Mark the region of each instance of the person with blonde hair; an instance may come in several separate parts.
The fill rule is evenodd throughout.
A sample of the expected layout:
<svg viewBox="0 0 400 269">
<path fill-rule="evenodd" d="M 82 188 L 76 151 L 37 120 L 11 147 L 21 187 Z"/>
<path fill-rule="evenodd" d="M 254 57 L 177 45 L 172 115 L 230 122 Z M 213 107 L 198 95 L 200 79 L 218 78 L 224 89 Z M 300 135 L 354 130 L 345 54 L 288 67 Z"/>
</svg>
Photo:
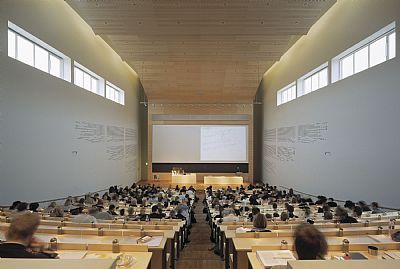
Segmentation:
<svg viewBox="0 0 400 269">
<path fill-rule="evenodd" d="M 38 244 L 37 240 L 33 237 L 40 223 L 40 218 L 38 214 L 28 212 L 15 215 L 12 219 L 11 223 L 5 236 L 6 238 L 6 242 L 0 245 L 0 258 L 51 258 L 52 256 L 47 253 L 38 252 L 34 252 L 31 248 Z"/>
</svg>

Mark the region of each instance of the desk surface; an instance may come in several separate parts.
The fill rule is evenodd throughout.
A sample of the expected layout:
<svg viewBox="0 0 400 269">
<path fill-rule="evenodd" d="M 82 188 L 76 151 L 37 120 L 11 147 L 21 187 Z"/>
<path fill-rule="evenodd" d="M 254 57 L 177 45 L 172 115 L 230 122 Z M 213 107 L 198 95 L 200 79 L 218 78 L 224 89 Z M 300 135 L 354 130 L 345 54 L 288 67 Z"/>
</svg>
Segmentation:
<svg viewBox="0 0 400 269">
<path fill-rule="evenodd" d="M 252 246 L 274 246 L 278 250 L 282 240 L 287 240 L 289 247 L 293 245 L 293 237 L 274 237 L 272 238 L 233 238 L 232 240 L 236 250 L 239 251 L 251 251 Z M 328 237 L 326 238 L 328 245 L 341 245 L 344 238 L 349 240 L 350 244 L 363 244 L 374 245 L 378 243 L 382 244 L 385 243 L 393 243 L 394 241 L 389 238 L 389 237 L 385 235 L 374 236 L 370 236 L 357 236 L 335 237 Z"/>
<path fill-rule="evenodd" d="M 335 260 L 304 261 L 288 261 L 288 269 L 321 269 L 319 268 L 334 269 L 348 268 L 355 269 L 373 269 L 380 268 L 391 269 L 400 268 L 400 260 L 383 260 L 377 256 L 372 256 L 365 252 L 360 252 L 368 258 L 368 260 L 349 260 L 345 261 Z M 264 269 L 264 268 L 258 259 L 255 252 L 249 252 L 247 254 L 249 262 L 253 269 Z M 330 252 L 327 256 L 329 257 L 338 255 L 342 257 L 343 253 Z"/>
<path fill-rule="evenodd" d="M 95 252 L 88 252 L 84 259 L 0 259 L 0 269 L 18 269 L 22 268 L 39 269 L 68 268 L 81 269 L 94 268 L 105 269 L 109 269 L 115 259 L 119 254 Z M 147 269 L 151 259 L 152 253 L 146 252 L 131 252 L 124 254 L 132 256 L 136 259 L 135 263 L 128 267 L 123 267 L 129 269 Z M 95 254 L 101 257 L 95 259 L 89 258 Z"/>
</svg>

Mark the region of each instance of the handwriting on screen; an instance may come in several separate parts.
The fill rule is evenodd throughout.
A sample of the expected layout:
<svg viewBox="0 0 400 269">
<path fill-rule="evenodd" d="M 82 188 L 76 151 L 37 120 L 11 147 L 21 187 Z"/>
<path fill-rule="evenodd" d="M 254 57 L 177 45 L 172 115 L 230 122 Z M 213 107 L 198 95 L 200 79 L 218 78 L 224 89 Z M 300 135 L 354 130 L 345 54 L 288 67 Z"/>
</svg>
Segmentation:
<svg viewBox="0 0 400 269">
<path fill-rule="evenodd" d="M 247 161 L 247 126 L 208 126 L 206 127 L 201 127 L 201 148 L 200 152 L 202 161 L 235 161 L 240 162 Z"/>
</svg>

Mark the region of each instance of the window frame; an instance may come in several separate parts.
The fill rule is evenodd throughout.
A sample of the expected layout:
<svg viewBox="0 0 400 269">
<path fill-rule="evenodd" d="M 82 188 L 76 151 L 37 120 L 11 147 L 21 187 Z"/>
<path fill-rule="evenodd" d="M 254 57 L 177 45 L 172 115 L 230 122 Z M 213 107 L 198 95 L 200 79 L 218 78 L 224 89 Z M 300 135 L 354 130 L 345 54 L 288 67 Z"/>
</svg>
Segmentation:
<svg viewBox="0 0 400 269">
<path fill-rule="evenodd" d="M 14 24 L 10 21 L 8 21 L 7 36 L 7 55 L 11 58 L 30 66 L 36 69 L 51 75 L 55 77 L 60 78 L 69 82 L 71 81 L 70 72 L 70 64 L 71 62 L 70 58 L 54 48 L 28 32 L 18 26 Z M 18 38 L 22 39 L 32 44 L 33 48 L 32 56 L 33 58 L 32 64 L 25 62 L 18 58 Z M 47 54 L 47 70 L 40 69 L 36 64 L 36 47 L 44 50 Z M 60 64 L 59 68 L 60 68 L 59 74 L 53 74 L 51 71 L 51 56 L 59 60 Z M 14 33 L 14 56 L 10 55 L 10 49 L 8 48 L 9 42 L 9 32 Z"/>
<path fill-rule="evenodd" d="M 277 90 L 277 106 L 284 104 L 296 99 L 297 97 L 297 84 L 295 80 L 294 82 L 293 82 L 279 90 L 278 92 Z M 292 99 L 288 100 L 284 102 L 283 103 L 282 97 L 285 92 L 292 91 L 292 88 L 294 88 L 294 99 L 292 94 L 291 93 Z M 288 97 L 287 99 L 289 99 Z"/>
<path fill-rule="evenodd" d="M 104 80 L 103 78 L 84 66 L 79 63 L 75 61 L 74 60 L 73 73 L 74 74 L 73 83 L 74 85 L 83 89 L 87 90 L 87 91 L 103 97 L 105 97 Z M 82 80 L 83 78 L 82 85 L 78 85 L 76 79 L 76 69 L 77 69 L 83 73 Z M 85 88 L 84 85 L 84 76 L 85 74 L 89 76 L 90 84 L 89 88 Z M 97 81 L 97 87 L 96 91 L 92 91 L 92 79 L 98 80 Z"/>
<path fill-rule="evenodd" d="M 125 105 L 125 91 L 118 87 L 112 83 L 108 81 L 106 81 L 105 86 L 105 98 L 119 104 L 123 106 Z M 108 89 L 109 88 L 113 89 L 114 92 L 118 92 L 120 95 L 118 96 L 121 96 L 121 100 L 115 100 L 115 98 L 111 99 L 109 95 L 110 95 Z"/>
<path fill-rule="evenodd" d="M 304 75 L 300 78 L 297 81 L 297 98 L 308 94 L 318 90 L 327 86 L 330 84 L 329 71 L 329 69 L 328 62 L 326 62 Z M 325 69 L 326 71 L 326 85 L 322 86 L 319 85 L 320 83 L 320 73 L 324 71 Z M 318 86 L 314 91 L 312 87 L 313 85 L 312 79 L 314 75 L 318 75 Z M 305 92 L 305 84 L 307 79 L 310 79 L 310 91 L 306 93 Z"/>
<path fill-rule="evenodd" d="M 339 69 L 336 69 L 337 74 L 331 73 L 333 82 L 335 82 L 352 76 L 356 74 L 364 71 L 374 67 L 390 60 L 396 57 L 396 48 L 394 48 L 395 54 L 391 59 L 390 56 L 390 42 L 389 38 L 394 32 L 395 36 L 395 40 L 394 45 L 396 47 L 396 26 L 394 22 L 376 32 L 345 51 L 333 59 L 332 60 L 332 66 L 335 66 Z M 385 60 L 375 65 L 371 66 L 371 50 L 370 46 L 382 38 L 385 38 Z M 368 64 L 367 68 L 356 72 L 356 53 L 364 49 L 367 48 L 368 53 L 367 54 L 368 59 L 367 60 Z M 353 61 L 352 66 L 352 74 L 351 74 L 343 78 L 343 60 L 351 56 Z"/>
</svg>

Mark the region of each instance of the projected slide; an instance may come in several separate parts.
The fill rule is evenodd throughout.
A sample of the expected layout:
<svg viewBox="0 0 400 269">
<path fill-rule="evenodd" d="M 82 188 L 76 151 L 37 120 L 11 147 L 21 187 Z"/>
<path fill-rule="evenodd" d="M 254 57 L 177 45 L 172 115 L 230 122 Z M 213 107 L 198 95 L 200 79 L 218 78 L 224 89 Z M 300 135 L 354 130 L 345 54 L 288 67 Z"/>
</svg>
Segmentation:
<svg viewBox="0 0 400 269">
<path fill-rule="evenodd" d="M 247 130 L 246 126 L 209 126 L 205 127 L 201 127 L 201 134 L 200 138 L 201 143 L 200 148 L 201 158 L 200 156 L 201 161 L 247 161 Z"/>
<path fill-rule="evenodd" d="M 246 125 L 237 125 L 233 126 L 227 125 L 153 125 L 152 157 L 154 163 L 244 163 L 248 162 L 247 153 L 248 130 Z"/>
</svg>

